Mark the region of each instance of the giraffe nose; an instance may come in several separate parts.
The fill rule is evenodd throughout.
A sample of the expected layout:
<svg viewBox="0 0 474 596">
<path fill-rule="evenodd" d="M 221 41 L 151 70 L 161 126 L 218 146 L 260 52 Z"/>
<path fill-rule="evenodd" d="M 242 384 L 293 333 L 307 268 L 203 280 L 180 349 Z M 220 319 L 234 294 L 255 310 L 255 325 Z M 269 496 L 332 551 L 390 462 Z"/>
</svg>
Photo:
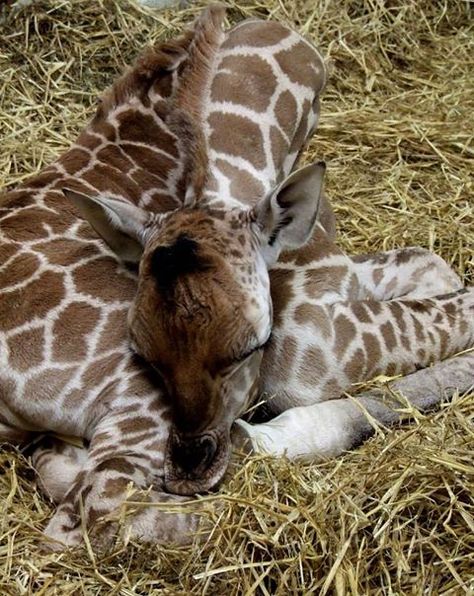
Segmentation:
<svg viewBox="0 0 474 596">
<path fill-rule="evenodd" d="M 214 438 L 209 435 L 203 435 L 187 439 L 180 438 L 175 435 L 172 440 L 171 451 L 171 457 L 174 465 L 187 475 L 198 475 L 204 473 L 211 465 L 214 459 L 217 449 L 217 444 Z"/>
</svg>

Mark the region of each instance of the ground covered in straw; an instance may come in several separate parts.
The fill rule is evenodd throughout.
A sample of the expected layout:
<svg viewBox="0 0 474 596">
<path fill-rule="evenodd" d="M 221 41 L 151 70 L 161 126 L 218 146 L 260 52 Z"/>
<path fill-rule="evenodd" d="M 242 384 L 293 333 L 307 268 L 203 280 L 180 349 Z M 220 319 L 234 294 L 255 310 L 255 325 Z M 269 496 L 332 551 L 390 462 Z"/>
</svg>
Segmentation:
<svg viewBox="0 0 474 596">
<path fill-rule="evenodd" d="M 379 435 L 358 450 L 327 464 L 304 466 L 263 458 L 237 459 L 220 494 L 225 507 L 217 517 L 213 541 L 203 547 L 174 550 L 129 544 L 104 558 L 85 551 L 55 555 L 38 554 L 37 535 L 52 512 L 52 506 L 35 491 L 34 475 L 23 455 L 6 446 L 0 453 L 0 594 L 310 594 L 458 594 L 474 592 L 474 394 L 461 396 L 438 412 Z M 306 156 L 326 159 L 329 167 L 328 193 L 336 208 L 342 245 L 352 252 L 362 252 L 416 244 L 438 251 L 471 285 L 474 281 L 473 241 L 474 223 L 473 173 L 474 87 L 472 74 L 474 39 L 467 3 L 431 0 L 315 0 L 246 0 L 229 6 L 230 23 L 252 14 L 290 22 L 316 42 L 334 60 L 334 71 L 322 104 L 321 126 Z M 175 34 L 204 5 L 200 2 L 185 10 L 151 13 L 128 2 L 41 0 L 13 15 L 9 1 L 0 5 L 0 186 L 17 184 L 55 158 L 69 144 L 90 116 L 97 96 L 146 43 Z"/>
</svg>

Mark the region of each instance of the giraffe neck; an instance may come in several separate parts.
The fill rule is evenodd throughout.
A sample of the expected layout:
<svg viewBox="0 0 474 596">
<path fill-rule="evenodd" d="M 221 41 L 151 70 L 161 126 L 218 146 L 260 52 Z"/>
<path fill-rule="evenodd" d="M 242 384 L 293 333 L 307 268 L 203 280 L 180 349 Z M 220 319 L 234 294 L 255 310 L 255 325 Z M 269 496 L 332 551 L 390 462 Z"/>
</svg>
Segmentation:
<svg viewBox="0 0 474 596">
<path fill-rule="evenodd" d="M 7 192 L 2 198 L 0 210 L 0 290 L 4 307 L 0 315 L 0 383 L 2 398 L 0 430 L 4 427 L 26 430 L 46 430 L 88 436 L 106 411 L 100 399 L 105 390 L 109 404 L 120 399 L 132 381 L 152 398 L 160 393 L 142 378 L 142 369 L 132 360 L 127 340 L 126 315 L 136 288 L 136 274 L 123 267 L 62 193 L 63 188 L 77 189 L 87 194 L 101 194 L 161 212 L 175 207 L 184 194 L 186 183 L 183 164 L 188 154 L 179 142 L 179 120 L 164 124 L 169 115 L 169 98 L 176 84 L 174 70 L 178 69 L 189 44 L 188 36 L 181 41 L 143 53 L 135 65 L 105 93 L 93 119 L 70 149 L 55 162 L 17 189 Z"/>
<path fill-rule="evenodd" d="M 203 102 L 202 124 L 208 148 L 210 173 L 206 190 L 206 198 L 211 202 L 231 207 L 252 205 L 269 193 L 274 186 L 291 171 L 306 141 L 316 126 L 319 112 L 318 96 L 327 81 L 324 61 L 318 50 L 297 33 L 281 24 L 256 21 L 246 21 L 228 32 L 214 60 L 212 78 L 206 87 Z"/>
</svg>

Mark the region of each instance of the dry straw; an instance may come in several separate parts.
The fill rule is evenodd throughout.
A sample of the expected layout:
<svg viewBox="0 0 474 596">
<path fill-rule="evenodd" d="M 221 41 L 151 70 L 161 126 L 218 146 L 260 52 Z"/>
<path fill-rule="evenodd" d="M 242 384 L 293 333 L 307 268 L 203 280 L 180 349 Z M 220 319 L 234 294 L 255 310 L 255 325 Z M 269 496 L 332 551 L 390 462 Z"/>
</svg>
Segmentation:
<svg viewBox="0 0 474 596">
<path fill-rule="evenodd" d="M 253 594 L 472 594 L 474 590 L 474 398 L 473 394 L 461 396 L 428 417 L 418 416 L 412 424 L 379 434 L 357 451 L 325 464 L 303 466 L 266 458 L 237 459 L 222 490 L 212 540 L 203 546 L 176 550 L 130 544 L 105 557 L 84 550 L 70 554 L 40 555 L 36 540 L 53 507 L 35 491 L 35 477 L 25 457 L 7 446 L 0 453 L 0 594 L 8 594 Z M 287 21 L 315 41 L 334 60 L 333 76 L 323 100 L 320 128 L 305 157 L 327 160 L 329 168 L 328 192 L 337 210 L 341 243 L 353 253 L 417 244 L 435 250 L 451 263 L 469 284 L 474 282 L 473 242 L 474 102 L 473 76 L 474 38 L 467 2 L 427 0 L 246 0 L 229 4 L 229 22 L 254 15 Z M 88 119 L 97 96 L 146 43 L 176 34 L 204 5 L 198 2 L 187 9 L 153 13 L 128 2 L 40 0 L 14 14 L 8 1 L 0 9 L 0 185 L 18 184 L 64 150 Z"/>
</svg>

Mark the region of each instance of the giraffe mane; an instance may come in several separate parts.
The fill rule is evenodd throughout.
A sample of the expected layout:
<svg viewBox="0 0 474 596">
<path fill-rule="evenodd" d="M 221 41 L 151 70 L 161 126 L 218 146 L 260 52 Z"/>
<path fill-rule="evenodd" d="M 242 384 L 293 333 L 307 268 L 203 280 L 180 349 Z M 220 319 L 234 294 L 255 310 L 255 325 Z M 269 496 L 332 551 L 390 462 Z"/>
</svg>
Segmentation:
<svg viewBox="0 0 474 596">
<path fill-rule="evenodd" d="M 179 78 L 179 85 L 174 98 L 173 104 L 175 109 L 169 120 L 169 124 L 179 139 L 184 139 L 187 148 L 185 152 L 188 159 L 184 166 L 187 177 L 187 194 L 185 198 L 185 204 L 189 206 L 199 201 L 206 183 L 208 171 L 208 163 L 207 146 L 203 130 L 203 104 L 210 80 L 213 75 L 215 57 L 225 36 L 223 26 L 226 11 L 225 7 L 219 4 L 215 4 L 210 6 L 200 15 L 195 24 L 193 37 L 187 49 L 187 57 Z"/>
<path fill-rule="evenodd" d="M 124 73 L 105 91 L 100 99 L 95 118 L 105 117 L 111 110 L 124 103 L 132 96 L 139 96 L 144 97 L 151 87 L 161 78 L 176 70 L 187 57 L 188 49 L 196 32 L 191 29 L 176 39 L 146 47 L 135 60 L 133 64 L 125 69 Z"/>
</svg>

